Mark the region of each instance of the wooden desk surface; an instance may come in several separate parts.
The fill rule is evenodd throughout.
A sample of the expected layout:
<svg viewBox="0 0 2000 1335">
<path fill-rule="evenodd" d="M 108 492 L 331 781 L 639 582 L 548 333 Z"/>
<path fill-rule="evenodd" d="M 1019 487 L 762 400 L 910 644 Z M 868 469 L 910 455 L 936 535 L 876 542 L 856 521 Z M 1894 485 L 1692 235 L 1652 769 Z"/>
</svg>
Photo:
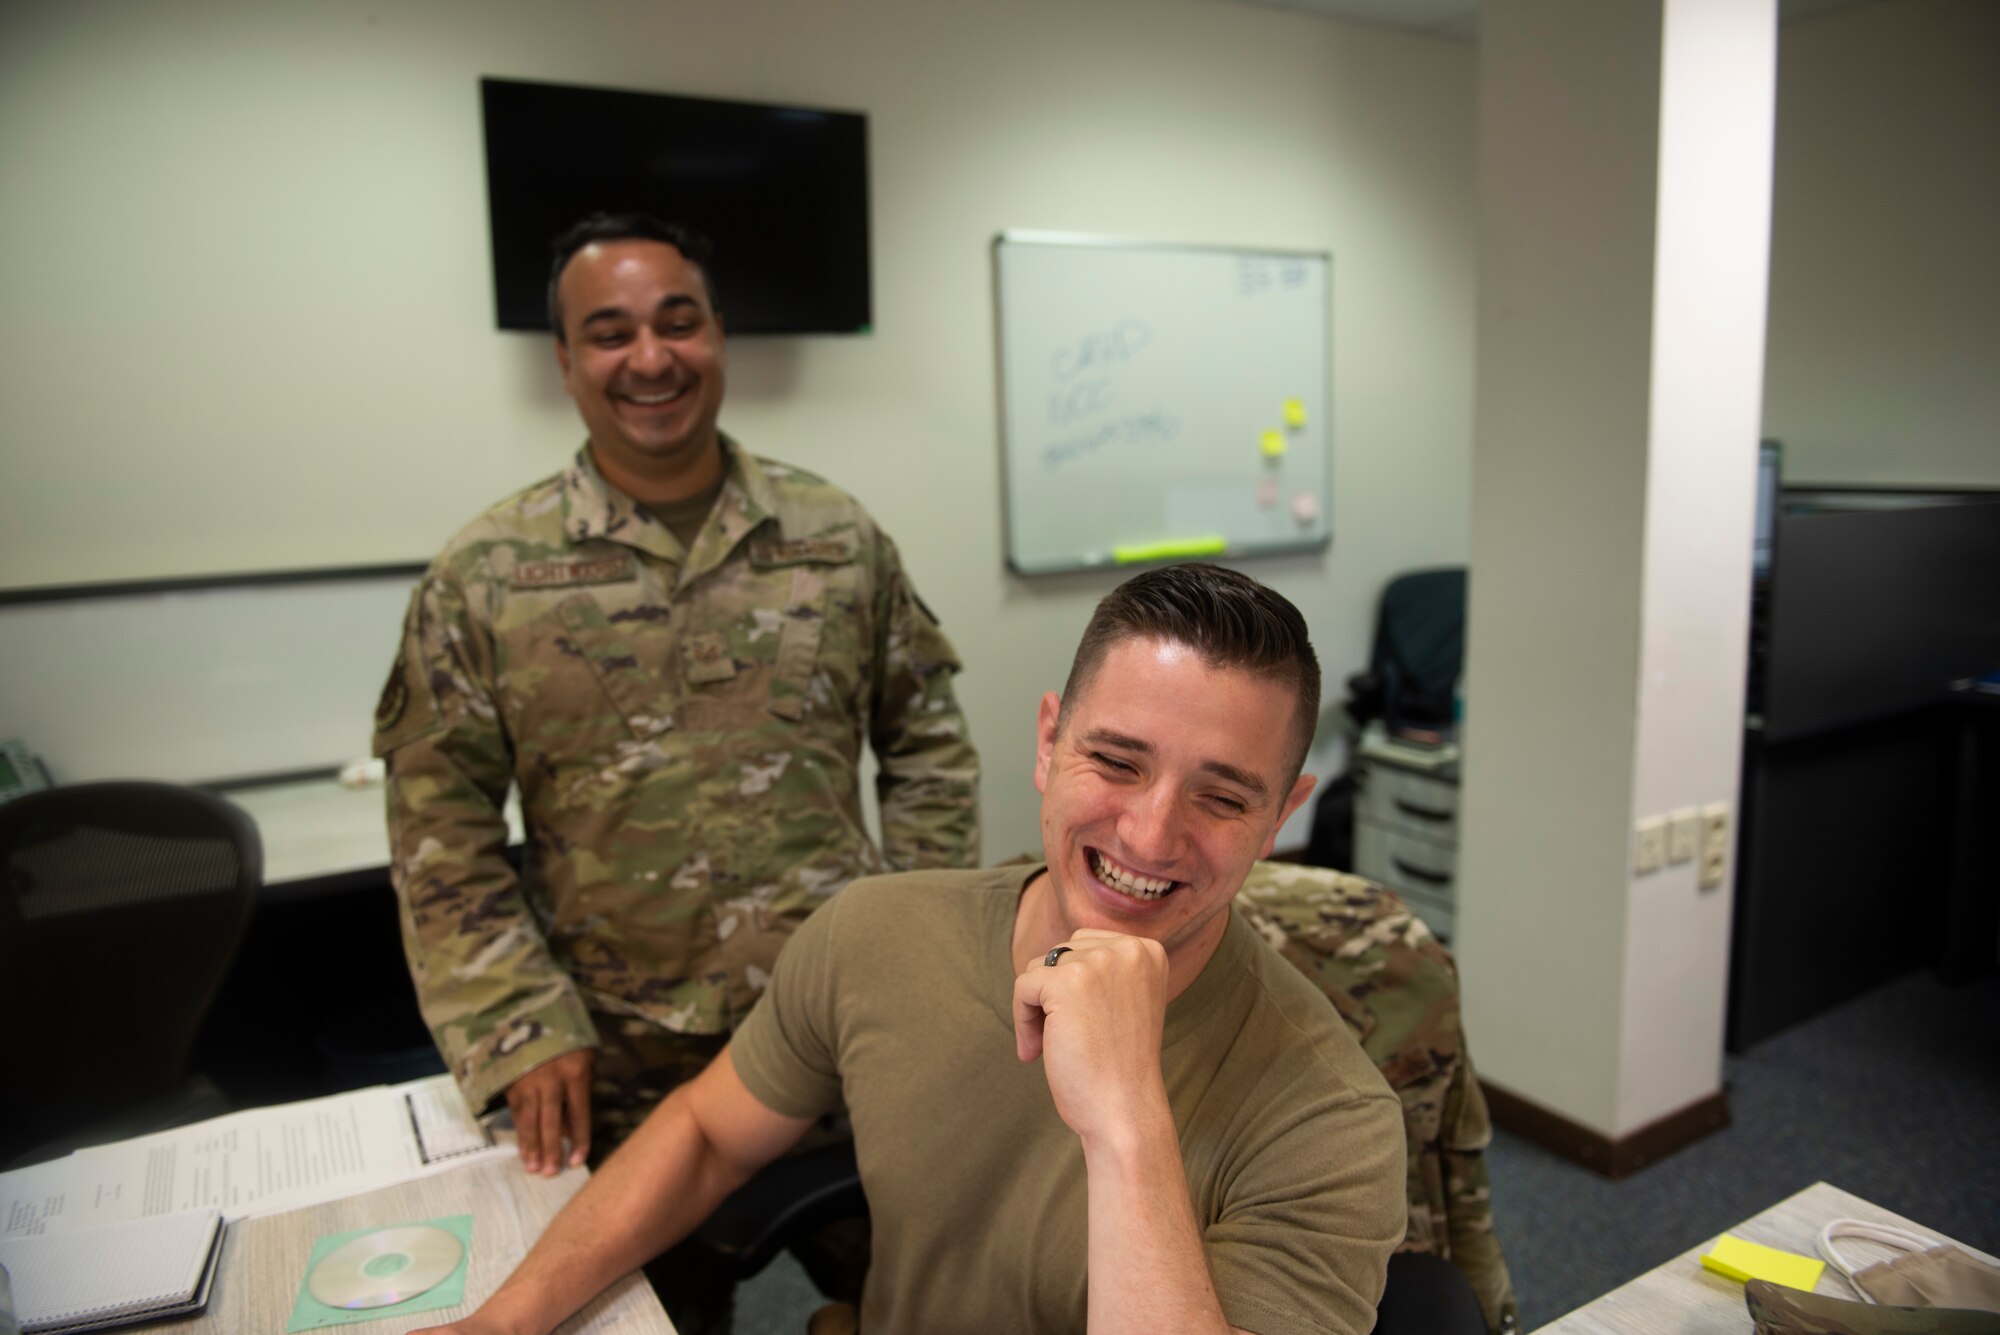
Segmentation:
<svg viewBox="0 0 2000 1335">
<path fill-rule="evenodd" d="M 1744 1301 L 1742 1285 L 1702 1268 L 1698 1259 L 1716 1240 L 1711 1237 L 1687 1252 L 1540 1329 L 1537 1335 L 1747 1335 L 1752 1326 Z M 1821 1181 L 1728 1231 L 1737 1238 L 1817 1258 L 1817 1237 L 1824 1224 L 1839 1217 L 1901 1226 L 1923 1236 L 1951 1241 L 1938 1231 L 1884 1209 Z M 1820 1294 L 1852 1300 L 1858 1297 L 1836 1271 L 1828 1267 L 1815 1288 Z M 1880 1260 L 1892 1253 L 1855 1242 L 1842 1253 Z"/>
<path fill-rule="evenodd" d="M 467 1315 L 501 1284 L 559 1209 L 587 1181 L 587 1170 L 574 1168 L 552 1179 L 529 1176 L 511 1159 L 484 1162 L 313 1207 L 232 1223 L 227 1230 L 208 1308 L 202 1315 L 162 1327 L 177 1335 L 283 1331 L 290 1317 L 315 1241 L 322 1236 L 364 1228 L 467 1213 L 475 1216 L 463 1306 L 331 1329 L 375 1335 L 396 1335 Z M 643 1275 L 635 1273 L 624 1278 L 558 1329 L 567 1335 L 673 1335 L 675 1330 Z"/>
</svg>

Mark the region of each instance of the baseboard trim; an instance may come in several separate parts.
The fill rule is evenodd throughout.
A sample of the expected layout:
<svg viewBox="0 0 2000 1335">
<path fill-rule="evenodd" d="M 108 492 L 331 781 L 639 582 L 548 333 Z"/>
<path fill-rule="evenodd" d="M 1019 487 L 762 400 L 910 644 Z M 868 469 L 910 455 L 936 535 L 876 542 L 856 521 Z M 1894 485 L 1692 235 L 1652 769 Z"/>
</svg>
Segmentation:
<svg viewBox="0 0 2000 1335">
<path fill-rule="evenodd" d="M 1720 1090 L 1617 1138 L 1611 1138 L 1480 1077 L 1494 1125 L 1613 1180 L 1630 1175 L 1681 1148 L 1729 1125 L 1731 1119 L 1726 1092 Z"/>
</svg>

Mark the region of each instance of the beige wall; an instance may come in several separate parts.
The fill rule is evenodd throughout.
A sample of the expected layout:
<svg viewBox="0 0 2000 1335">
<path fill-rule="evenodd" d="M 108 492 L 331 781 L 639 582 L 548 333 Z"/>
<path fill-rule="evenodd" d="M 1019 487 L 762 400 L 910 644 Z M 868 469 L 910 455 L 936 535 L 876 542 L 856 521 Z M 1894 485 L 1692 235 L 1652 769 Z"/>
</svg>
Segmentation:
<svg viewBox="0 0 2000 1335">
<path fill-rule="evenodd" d="M 541 339 L 492 329 L 476 79 L 487 74 L 863 109 L 872 117 L 876 335 L 737 341 L 724 425 L 753 447 L 827 474 L 860 496 L 890 529 L 969 664 L 961 689 L 987 761 L 988 852 L 1001 857 L 1036 841 L 1028 732 L 1038 692 L 1057 684 L 1082 621 L 1113 575 L 1010 579 L 1001 560 L 988 242 L 1012 227 L 1331 250 L 1335 260 L 1332 550 L 1253 566 L 1309 615 L 1333 684 L 1361 664 L 1379 584 L 1399 569 L 1465 559 L 1473 343 L 1473 47 L 1208 0 L 1034 0 L 962 5 L 923 0 L 722 0 L 270 5 L 250 0 L 42 0 L 0 8 L 0 340 L 0 587 L 425 558 L 480 506 L 560 465 L 581 435 Z"/>
<path fill-rule="evenodd" d="M 1989 0 L 1884 0 L 1785 26 L 1780 47 L 1764 434 L 1784 441 L 1787 480 L 1820 483 L 2000 486 L 2000 232 L 2000 7 Z"/>
</svg>

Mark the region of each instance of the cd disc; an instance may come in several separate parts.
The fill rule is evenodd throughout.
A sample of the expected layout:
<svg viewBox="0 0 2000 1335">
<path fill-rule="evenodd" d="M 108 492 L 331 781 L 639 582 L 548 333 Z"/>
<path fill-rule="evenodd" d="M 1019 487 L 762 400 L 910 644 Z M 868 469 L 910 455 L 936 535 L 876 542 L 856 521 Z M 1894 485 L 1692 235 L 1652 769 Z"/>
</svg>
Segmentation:
<svg viewBox="0 0 2000 1335">
<path fill-rule="evenodd" d="M 463 1246 L 453 1233 L 431 1225 L 385 1227 L 352 1239 L 327 1254 L 308 1276 L 308 1290 L 313 1298 L 330 1307 L 354 1310 L 387 1306 L 419 1296 L 452 1274 L 463 1255 Z"/>
</svg>

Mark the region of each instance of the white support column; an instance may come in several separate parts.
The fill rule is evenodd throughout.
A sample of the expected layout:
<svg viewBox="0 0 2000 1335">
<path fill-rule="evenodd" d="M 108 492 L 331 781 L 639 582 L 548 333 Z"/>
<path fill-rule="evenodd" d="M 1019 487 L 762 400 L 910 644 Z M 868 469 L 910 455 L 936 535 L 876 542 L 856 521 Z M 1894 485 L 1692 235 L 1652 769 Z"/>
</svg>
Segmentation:
<svg viewBox="0 0 2000 1335">
<path fill-rule="evenodd" d="M 1776 44 L 1775 0 L 1485 0 L 1480 21 L 1481 270 L 1459 952 L 1468 1018 L 1483 1072 L 1504 1088 L 1614 1140 L 1719 1090 L 1729 935 L 1730 887 L 1699 888 L 1699 860 L 1635 875 L 1633 825 L 1643 818 L 1726 802 L 1733 839 L 1744 686 L 1752 518 L 1763 354 Z"/>
</svg>

